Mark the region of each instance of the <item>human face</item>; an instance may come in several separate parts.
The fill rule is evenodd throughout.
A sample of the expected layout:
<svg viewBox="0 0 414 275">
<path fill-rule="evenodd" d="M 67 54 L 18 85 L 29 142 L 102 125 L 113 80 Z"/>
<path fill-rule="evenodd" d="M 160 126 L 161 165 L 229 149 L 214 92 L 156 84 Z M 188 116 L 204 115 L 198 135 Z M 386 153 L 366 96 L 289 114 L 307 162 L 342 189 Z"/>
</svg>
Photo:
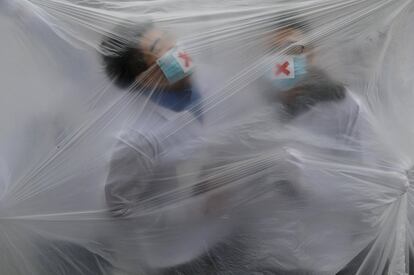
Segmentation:
<svg viewBox="0 0 414 275">
<path fill-rule="evenodd" d="M 283 97 L 285 94 L 291 96 L 296 97 L 294 91 L 297 87 L 298 83 L 303 80 L 307 73 L 309 65 L 311 65 L 311 56 L 309 47 L 304 45 L 304 34 L 301 30 L 294 28 L 283 28 L 275 31 L 269 36 L 268 43 L 269 47 L 274 54 L 273 54 L 268 57 L 272 59 L 272 63 L 275 58 L 274 55 L 280 56 L 282 58 L 275 63 L 272 64 L 272 70 L 267 72 L 265 76 L 271 84 L 274 90 L 278 92 L 278 97 Z"/>
<path fill-rule="evenodd" d="M 312 57 L 311 50 L 309 46 L 304 45 L 303 41 L 304 37 L 304 33 L 300 30 L 293 28 L 286 27 L 288 28 L 283 28 L 276 31 L 271 34 L 269 41 L 270 47 L 272 50 L 281 51 L 286 54 L 291 55 L 300 55 L 304 54 L 308 56 L 308 61 L 311 61 Z"/>
<path fill-rule="evenodd" d="M 168 51 L 174 47 L 176 43 L 173 38 L 166 33 L 156 28 L 152 28 L 143 35 L 139 41 L 139 48 L 141 49 L 144 56 L 144 60 L 148 67 L 155 65 L 157 60 L 161 57 Z"/>
<path fill-rule="evenodd" d="M 170 85 L 168 81 L 164 75 L 161 70 L 157 65 L 157 60 L 161 58 L 163 55 L 176 46 L 175 40 L 169 35 L 165 32 L 155 28 L 151 28 L 140 38 L 138 47 L 142 50 L 144 62 L 145 61 L 150 73 L 150 78 L 149 82 L 153 85 L 156 85 L 157 87 L 166 88 L 174 90 L 178 90 L 188 83 L 188 79 L 187 78 L 174 84 L 175 85 Z"/>
</svg>

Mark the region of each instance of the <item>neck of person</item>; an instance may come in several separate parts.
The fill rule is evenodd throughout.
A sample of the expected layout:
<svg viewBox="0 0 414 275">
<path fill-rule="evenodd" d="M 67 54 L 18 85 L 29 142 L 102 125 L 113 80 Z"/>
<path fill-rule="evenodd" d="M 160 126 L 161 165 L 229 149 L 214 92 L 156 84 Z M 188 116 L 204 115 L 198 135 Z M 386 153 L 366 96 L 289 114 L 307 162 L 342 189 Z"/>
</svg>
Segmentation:
<svg viewBox="0 0 414 275">
<path fill-rule="evenodd" d="M 192 88 L 192 84 L 191 77 L 189 76 L 171 85 L 167 88 L 166 87 L 166 91 L 175 92 L 179 93 L 179 92 L 190 89 Z"/>
</svg>

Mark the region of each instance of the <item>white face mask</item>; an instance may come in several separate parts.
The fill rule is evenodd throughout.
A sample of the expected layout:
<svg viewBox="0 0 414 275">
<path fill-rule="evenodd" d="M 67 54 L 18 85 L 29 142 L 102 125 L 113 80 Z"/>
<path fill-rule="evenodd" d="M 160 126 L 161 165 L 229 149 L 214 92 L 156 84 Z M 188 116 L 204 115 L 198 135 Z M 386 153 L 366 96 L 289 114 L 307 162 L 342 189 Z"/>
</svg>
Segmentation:
<svg viewBox="0 0 414 275">
<path fill-rule="evenodd" d="M 193 62 L 190 56 L 184 51 L 176 47 L 174 47 L 163 55 L 163 56 L 156 61 L 158 65 L 171 85 L 179 81 L 188 76 L 192 73 L 194 67 Z"/>
<path fill-rule="evenodd" d="M 300 80 L 306 75 L 307 71 L 307 59 L 305 55 L 272 55 L 268 57 L 267 63 L 268 70 L 264 77 L 279 91 L 285 91 L 295 87 Z"/>
</svg>

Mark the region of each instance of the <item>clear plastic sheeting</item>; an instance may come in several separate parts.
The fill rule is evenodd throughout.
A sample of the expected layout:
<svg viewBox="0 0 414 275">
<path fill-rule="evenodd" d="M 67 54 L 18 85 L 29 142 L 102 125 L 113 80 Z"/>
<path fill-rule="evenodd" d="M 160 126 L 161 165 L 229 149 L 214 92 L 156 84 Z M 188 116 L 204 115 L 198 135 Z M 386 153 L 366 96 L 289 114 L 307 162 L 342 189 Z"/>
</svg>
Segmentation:
<svg viewBox="0 0 414 275">
<path fill-rule="evenodd" d="M 0 229 L 0 275 L 174 275 L 258 274 L 297 275 L 357 275 L 414 274 L 414 127 L 411 120 L 414 114 L 414 3 L 410 0 L 270 0 L 218 1 L 178 0 L 164 1 L 116 0 L 1 0 L 0 5 Z"/>
</svg>

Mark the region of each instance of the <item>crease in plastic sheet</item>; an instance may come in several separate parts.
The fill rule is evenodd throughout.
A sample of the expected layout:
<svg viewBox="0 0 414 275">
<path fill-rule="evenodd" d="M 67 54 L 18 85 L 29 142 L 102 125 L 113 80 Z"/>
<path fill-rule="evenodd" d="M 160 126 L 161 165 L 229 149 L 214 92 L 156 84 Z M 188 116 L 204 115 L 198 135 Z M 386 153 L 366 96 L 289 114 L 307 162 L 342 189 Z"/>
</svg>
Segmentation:
<svg viewBox="0 0 414 275">
<path fill-rule="evenodd" d="M 414 134 L 412 123 L 414 98 L 413 3 L 408 0 L 345 0 L 279 1 L 275 0 L 205 1 L 16 0 L 0 2 L 0 73 L 0 275 L 113 274 L 364 274 L 412 274 L 414 270 L 414 203 L 413 180 Z M 125 43 L 136 53 L 146 47 L 154 49 L 141 60 L 132 54 L 121 69 L 129 78 L 112 77 L 105 63 L 120 52 Z M 174 80 L 178 80 L 178 86 L 170 86 L 166 78 L 167 69 L 155 62 L 166 48 L 175 48 L 168 60 L 176 61 Z M 292 69 L 300 77 L 303 59 L 307 61 L 306 72 L 299 82 L 275 79 Z M 298 50 L 304 52 L 288 59 L 295 67 L 280 63 L 277 71 L 268 67 L 276 58 L 282 59 Z M 192 74 L 179 74 L 178 68 L 186 68 L 186 62 L 194 63 Z M 293 29 L 293 46 L 282 33 Z M 280 85 L 291 85 L 285 92 Z M 140 29 L 145 35 L 135 37 Z"/>
</svg>

